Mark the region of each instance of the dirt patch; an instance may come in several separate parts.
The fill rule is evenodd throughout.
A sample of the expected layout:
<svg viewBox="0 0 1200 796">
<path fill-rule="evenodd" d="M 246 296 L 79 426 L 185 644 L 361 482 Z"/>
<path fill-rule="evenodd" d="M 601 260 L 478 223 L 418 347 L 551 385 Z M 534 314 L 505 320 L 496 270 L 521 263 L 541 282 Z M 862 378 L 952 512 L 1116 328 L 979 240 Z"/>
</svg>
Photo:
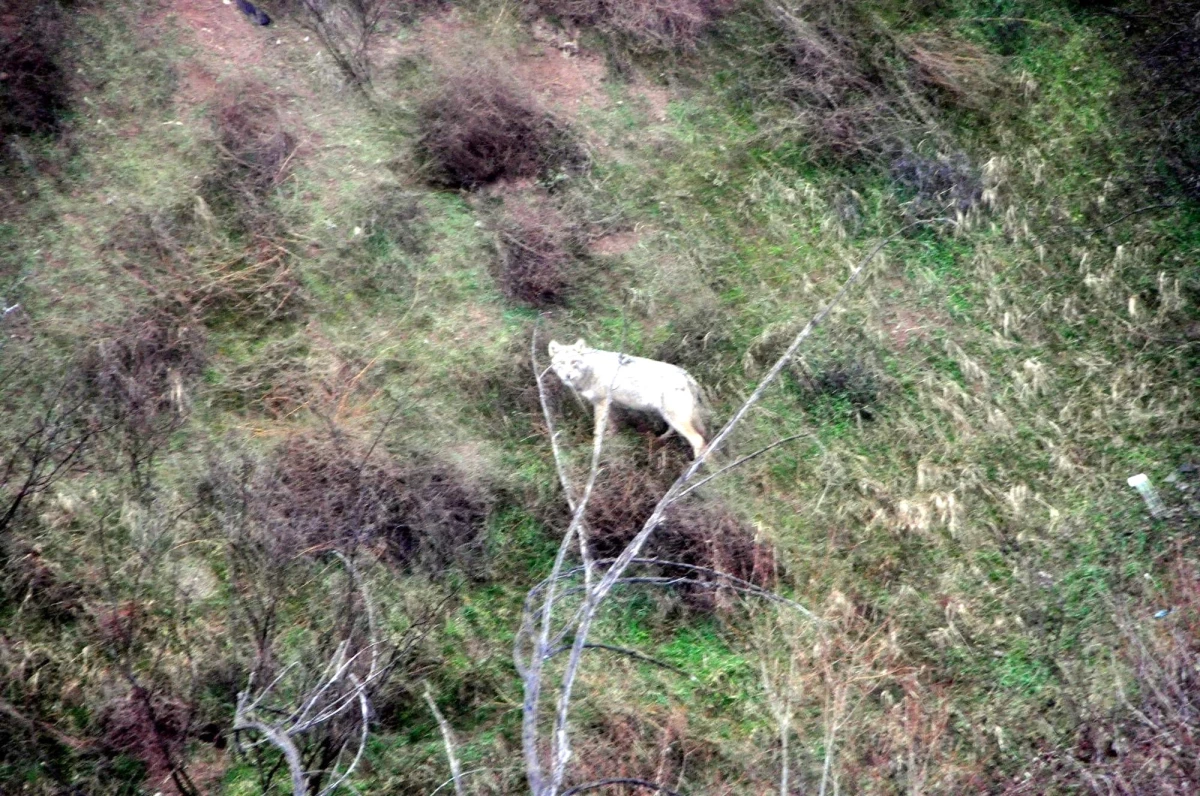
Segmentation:
<svg viewBox="0 0 1200 796">
<path fill-rule="evenodd" d="M 590 253 L 601 256 L 620 256 L 632 251 L 640 240 L 640 235 L 633 231 L 624 231 L 605 234 L 591 241 L 588 248 Z"/>
<path fill-rule="evenodd" d="M 516 74 L 533 89 L 547 106 L 569 116 L 575 116 L 583 109 L 598 109 L 607 107 L 609 100 L 603 85 L 606 69 L 604 58 L 591 52 L 572 53 L 541 44 L 533 44 L 518 50 L 514 66 Z"/>
<path fill-rule="evenodd" d="M 905 349 L 911 340 L 916 339 L 924 341 L 929 339 L 931 330 L 941 326 L 932 319 L 919 313 L 903 309 L 898 309 L 888 313 L 883 322 L 883 327 L 893 345 L 899 349 Z"/>
<path fill-rule="evenodd" d="M 224 70 L 258 66 L 264 62 L 268 46 L 277 40 L 277 31 L 252 25 L 232 2 L 227 5 L 217 0 L 164 0 L 159 11 L 153 14 L 146 26 L 146 30 L 161 30 L 165 23 L 173 21 L 184 34 L 193 38 L 199 53 L 196 59 L 186 63 L 181 71 L 181 84 L 177 99 L 181 106 L 189 107 L 207 102 L 215 92 L 219 76 Z"/>
<path fill-rule="evenodd" d="M 167 4 L 167 15 L 174 15 L 190 29 L 201 46 L 206 50 L 220 54 L 233 63 L 243 66 L 259 65 L 263 59 L 263 52 L 268 42 L 273 41 L 275 37 L 273 31 L 252 25 L 234 4 L 219 4 L 214 0 L 171 0 Z"/>
<path fill-rule="evenodd" d="M 532 40 L 500 56 L 507 74 L 530 88 L 547 108 L 573 120 L 583 111 L 608 109 L 613 103 L 605 84 L 607 65 L 603 55 L 578 46 L 577 34 L 557 28 L 542 20 L 535 20 L 530 27 Z M 469 46 L 473 32 L 455 7 L 449 7 L 443 11 L 423 17 L 414 35 L 396 55 L 419 56 L 441 66 L 452 66 Z M 629 88 L 634 100 L 654 122 L 660 122 L 666 119 L 665 109 L 669 98 L 667 89 L 649 84 L 639 76 Z"/>
<path fill-rule="evenodd" d="M 178 100 L 182 105 L 190 107 L 207 102 L 215 94 L 217 83 L 216 76 L 203 66 L 195 62 L 188 62 L 182 68 Z"/>
</svg>

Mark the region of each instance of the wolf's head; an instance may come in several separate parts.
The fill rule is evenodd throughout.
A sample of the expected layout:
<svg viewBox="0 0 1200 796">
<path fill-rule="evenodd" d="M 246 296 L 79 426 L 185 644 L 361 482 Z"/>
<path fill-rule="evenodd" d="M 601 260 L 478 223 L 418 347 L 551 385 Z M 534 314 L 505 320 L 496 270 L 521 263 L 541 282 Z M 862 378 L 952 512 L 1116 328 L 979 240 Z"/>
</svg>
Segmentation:
<svg viewBox="0 0 1200 796">
<path fill-rule="evenodd" d="M 584 362 L 584 354 L 590 350 L 581 337 L 573 345 L 563 345 L 554 340 L 550 341 L 548 349 L 551 360 L 551 367 L 560 380 L 567 385 L 573 387 L 580 383 L 587 374 L 587 368 Z"/>
</svg>

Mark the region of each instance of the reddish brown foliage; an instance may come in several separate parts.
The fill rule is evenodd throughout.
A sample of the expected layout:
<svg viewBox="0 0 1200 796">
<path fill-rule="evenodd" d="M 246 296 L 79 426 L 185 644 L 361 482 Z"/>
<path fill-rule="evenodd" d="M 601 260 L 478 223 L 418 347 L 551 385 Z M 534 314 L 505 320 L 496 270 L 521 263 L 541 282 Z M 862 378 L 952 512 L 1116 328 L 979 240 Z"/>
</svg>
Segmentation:
<svg viewBox="0 0 1200 796">
<path fill-rule="evenodd" d="M 540 106 L 530 92 L 504 79 L 494 70 L 477 69 L 465 71 L 447 78 L 439 91 L 422 104 L 418 112 L 420 133 L 419 148 L 425 158 L 432 182 L 451 187 L 473 189 L 500 179 L 533 178 L 559 167 L 580 161 L 579 151 L 570 141 L 564 127 Z"/>
<path fill-rule="evenodd" d="M 653 534 L 644 555 L 664 561 L 714 570 L 763 587 L 771 586 L 777 573 L 773 548 L 756 538 L 754 529 L 719 502 L 690 500 L 669 509 L 664 522 Z M 590 540 L 596 558 L 614 558 L 641 528 L 668 487 L 668 473 L 622 463 L 611 463 L 600 475 L 588 507 L 587 518 Z M 714 592 L 709 587 L 689 590 L 698 605 L 712 607 Z M 716 577 L 688 570 L 669 572 L 719 583 Z"/>
<path fill-rule="evenodd" d="M 376 546 L 399 566 L 437 574 L 454 565 L 467 569 L 480 562 L 490 498 L 480 485 L 467 474 L 447 463 L 419 458 L 400 465 L 378 448 L 368 459 L 364 450 L 330 438 L 298 437 L 287 441 L 276 453 L 270 472 L 264 473 L 255 489 L 253 517 L 267 537 L 295 553 L 359 545 Z"/>
<path fill-rule="evenodd" d="M 133 686 L 126 696 L 112 700 L 102 709 L 100 715 L 104 745 L 114 751 L 132 756 L 146 764 L 148 779 L 161 781 L 179 769 L 179 764 L 188 735 L 192 709 L 180 701 L 160 694 L 154 694 L 140 686 Z"/>
<path fill-rule="evenodd" d="M 544 198 L 523 200 L 511 199 L 506 201 L 503 213 L 497 218 L 498 252 L 497 277 L 502 291 L 511 299 L 539 308 L 561 303 L 570 291 L 578 271 L 578 254 L 583 247 L 577 229 Z"/>
</svg>

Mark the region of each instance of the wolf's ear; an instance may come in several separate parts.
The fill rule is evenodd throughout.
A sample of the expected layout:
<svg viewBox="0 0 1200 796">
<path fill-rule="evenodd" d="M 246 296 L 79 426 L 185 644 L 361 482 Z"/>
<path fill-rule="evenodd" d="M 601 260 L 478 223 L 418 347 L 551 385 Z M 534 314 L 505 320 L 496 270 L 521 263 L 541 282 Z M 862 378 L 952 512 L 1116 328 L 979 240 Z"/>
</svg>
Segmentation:
<svg viewBox="0 0 1200 796">
<path fill-rule="evenodd" d="M 573 347 L 578 349 L 582 349 L 587 347 L 585 340 L 582 338 L 578 338 L 575 343 Z"/>
<path fill-rule="evenodd" d="M 561 347 L 559 343 L 552 339 L 549 343 L 548 350 L 551 357 L 555 356 Z"/>
</svg>

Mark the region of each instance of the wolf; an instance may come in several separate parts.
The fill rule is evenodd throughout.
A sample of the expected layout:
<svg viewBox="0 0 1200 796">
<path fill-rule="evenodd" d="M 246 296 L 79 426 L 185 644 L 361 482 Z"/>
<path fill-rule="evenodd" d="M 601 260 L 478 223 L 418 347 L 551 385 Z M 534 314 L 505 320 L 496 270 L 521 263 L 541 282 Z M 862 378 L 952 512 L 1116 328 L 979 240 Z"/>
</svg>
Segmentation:
<svg viewBox="0 0 1200 796">
<path fill-rule="evenodd" d="M 695 458 L 702 453 L 707 443 L 702 414 L 702 394 L 700 386 L 684 369 L 668 363 L 589 347 L 581 337 L 573 345 L 564 345 L 552 340 L 548 346 L 552 369 L 561 381 L 594 407 L 597 434 L 612 405 L 660 415 L 669 427 L 664 437 L 675 431 L 691 444 Z"/>
</svg>

